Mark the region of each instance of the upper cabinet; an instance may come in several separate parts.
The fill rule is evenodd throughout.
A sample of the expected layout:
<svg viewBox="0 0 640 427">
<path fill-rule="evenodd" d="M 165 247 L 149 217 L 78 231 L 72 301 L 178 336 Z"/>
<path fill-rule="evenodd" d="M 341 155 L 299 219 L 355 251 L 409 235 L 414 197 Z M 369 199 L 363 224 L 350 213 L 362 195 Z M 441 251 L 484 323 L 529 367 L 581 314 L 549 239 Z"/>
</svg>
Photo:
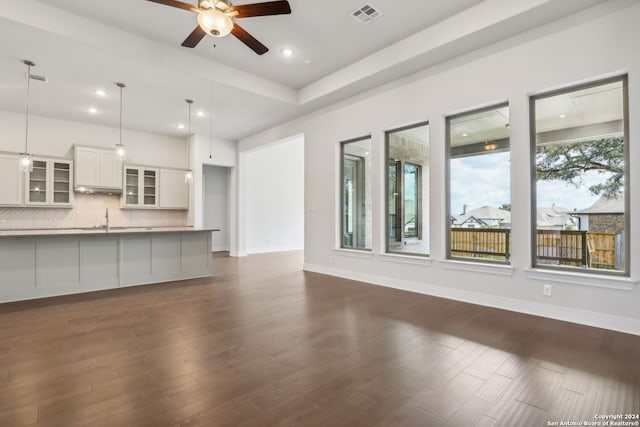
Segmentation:
<svg viewBox="0 0 640 427">
<path fill-rule="evenodd" d="M 26 176 L 25 199 L 25 204 L 29 205 L 52 206 L 71 206 L 72 198 L 72 161 L 41 158 L 33 158 L 33 170 Z"/>
<path fill-rule="evenodd" d="M 71 207 L 73 199 L 72 192 L 72 178 L 73 162 L 69 160 L 40 157 L 33 157 L 33 168 L 31 172 L 25 173 L 21 169 L 18 155 L 8 155 L 0 154 L 0 179 L 2 183 L 0 187 L 0 205 L 7 206 L 14 206 Z"/>
<path fill-rule="evenodd" d="M 74 146 L 75 158 L 75 190 L 98 190 L 120 192 L 122 191 L 122 163 L 117 157 L 115 150 L 110 150 L 90 147 Z"/>
<path fill-rule="evenodd" d="M 13 205 L 23 205 L 23 187 L 24 177 L 20 167 L 19 158 L 17 155 L 8 155 L 0 154 L 0 205 L 10 206 Z"/>
<path fill-rule="evenodd" d="M 185 171 L 181 170 L 176 170 L 160 169 L 160 180 L 159 184 L 160 192 L 159 207 L 165 209 L 189 209 L 189 186 L 185 181 Z"/>
<path fill-rule="evenodd" d="M 124 191 L 122 201 L 123 207 L 131 207 L 154 208 L 158 206 L 158 199 L 157 195 L 158 185 L 158 169 L 126 165 L 124 168 Z"/>
</svg>

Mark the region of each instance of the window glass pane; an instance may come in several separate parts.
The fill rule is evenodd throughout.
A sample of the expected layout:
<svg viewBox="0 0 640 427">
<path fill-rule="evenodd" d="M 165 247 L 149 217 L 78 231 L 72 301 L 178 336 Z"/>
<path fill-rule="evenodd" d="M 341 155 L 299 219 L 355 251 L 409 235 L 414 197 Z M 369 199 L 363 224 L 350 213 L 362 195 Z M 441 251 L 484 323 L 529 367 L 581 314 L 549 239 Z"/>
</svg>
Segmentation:
<svg viewBox="0 0 640 427">
<path fill-rule="evenodd" d="M 510 162 L 510 150 L 509 113 L 508 106 L 503 105 L 452 117 L 447 120 L 449 141 L 449 195 L 450 231 L 448 252 L 450 258 L 463 258 L 472 260 L 509 262 L 510 256 L 511 238 Z"/>
<path fill-rule="evenodd" d="M 371 184 L 371 139 L 366 139 L 342 143 L 342 247 L 346 248 L 371 249 L 372 233 L 371 223 L 372 219 Z"/>
<path fill-rule="evenodd" d="M 387 252 L 406 254 L 428 255 L 430 251 L 429 243 L 429 124 L 421 124 L 413 127 L 387 132 L 387 163 L 388 167 L 387 176 Z"/>
<path fill-rule="evenodd" d="M 535 114 L 535 200 L 534 265 L 600 271 L 625 271 L 626 224 L 625 199 L 625 82 L 620 80 L 549 95 L 541 95 L 532 99 L 532 108 Z"/>
</svg>

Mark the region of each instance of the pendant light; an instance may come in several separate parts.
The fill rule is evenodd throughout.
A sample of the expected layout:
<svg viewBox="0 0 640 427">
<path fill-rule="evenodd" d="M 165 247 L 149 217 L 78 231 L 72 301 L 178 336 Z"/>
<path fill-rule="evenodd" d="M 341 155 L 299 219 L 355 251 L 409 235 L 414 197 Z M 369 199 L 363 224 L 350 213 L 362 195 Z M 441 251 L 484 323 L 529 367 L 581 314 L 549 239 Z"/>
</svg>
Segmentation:
<svg viewBox="0 0 640 427">
<path fill-rule="evenodd" d="M 116 83 L 116 86 L 118 86 L 120 91 L 120 103 L 119 126 L 119 142 L 116 146 L 116 152 L 117 156 L 120 161 L 126 161 L 126 146 L 122 142 L 122 126 L 123 96 L 123 88 L 126 87 L 124 83 Z"/>
<path fill-rule="evenodd" d="M 32 172 L 33 168 L 33 160 L 31 155 L 28 151 L 28 143 L 29 121 L 30 93 L 31 69 L 35 65 L 32 61 L 28 60 L 24 60 L 23 62 L 27 67 L 27 80 L 26 103 L 25 135 L 25 144 L 24 153 L 21 153 L 19 163 L 20 161 L 20 167 L 23 172 L 28 173 Z"/>
<path fill-rule="evenodd" d="M 187 141 L 188 147 L 188 156 L 189 164 L 191 163 L 190 150 L 191 140 L 190 142 L 191 132 L 191 105 L 193 104 L 193 100 L 187 98 L 186 102 L 188 105 L 188 137 Z M 185 183 L 189 184 L 193 183 L 194 177 L 193 172 L 190 168 L 185 174 Z"/>
</svg>

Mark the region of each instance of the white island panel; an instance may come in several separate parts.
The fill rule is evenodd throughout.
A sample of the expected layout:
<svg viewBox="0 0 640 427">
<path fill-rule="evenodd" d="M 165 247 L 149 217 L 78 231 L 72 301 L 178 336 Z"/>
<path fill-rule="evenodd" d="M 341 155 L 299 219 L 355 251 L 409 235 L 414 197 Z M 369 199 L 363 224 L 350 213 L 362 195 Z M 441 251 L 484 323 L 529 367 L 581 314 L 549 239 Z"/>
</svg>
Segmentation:
<svg viewBox="0 0 640 427">
<path fill-rule="evenodd" d="M 122 236 L 122 286 L 128 286 L 149 283 L 151 283 L 153 278 L 152 271 L 152 262 L 151 239 L 147 233 L 142 235 L 128 235 Z"/>
<path fill-rule="evenodd" d="M 0 269 L 1 273 L 0 286 L 0 295 L 16 295 L 17 292 L 23 291 L 32 291 L 35 289 L 36 273 L 36 252 L 35 239 L 10 238 L 0 242 Z"/>
<path fill-rule="evenodd" d="M 118 267 L 118 240 L 117 236 L 109 237 L 106 236 L 98 238 L 83 238 L 79 240 L 80 244 L 80 275 L 81 287 L 86 290 L 94 290 L 112 288 L 119 286 Z"/>
<path fill-rule="evenodd" d="M 192 277 L 201 277 L 212 270 L 210 251 L 211 245 L 211 233 L 192 233 L 182 235 L 181 247 L 182 257 L 182 272 L 183 276 Z"/>
<path fill-rule="evenodd" d="M 152 236 L 152 269 L 153 275 L 160 281 L 179 280 L 181 269 L 181 234 L 168 234 L 166 235 L 156 235 Z"/>
<path fill-rule="evenodd" d="M 70 237 L 52 237 L 38 240 L 36 244 L 36 287 L 41 288 L 56 288 L 63 292 L 69 291 L 79 288 L 80 282 L 80 247 L 78 238 Z M 51 293 L 48 291 L 44 291 L 45 296 Z"/>
</svg>

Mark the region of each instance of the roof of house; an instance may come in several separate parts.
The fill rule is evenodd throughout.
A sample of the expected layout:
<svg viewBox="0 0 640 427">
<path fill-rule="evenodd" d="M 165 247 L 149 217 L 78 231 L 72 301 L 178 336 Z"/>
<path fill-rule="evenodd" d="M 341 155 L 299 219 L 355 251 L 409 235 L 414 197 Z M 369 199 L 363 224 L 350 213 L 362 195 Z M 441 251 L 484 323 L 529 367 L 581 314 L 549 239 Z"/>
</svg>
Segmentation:
<svg viewBox="0 0 640 427">
<path fill-rule="evenodd" d="M 571 215 L 571 212 L 567 208 L 560 206 L 556 206 L 555 204 L 550 207 L 537 207 L 537 223 L 538 227 L 554 227 L 568 225 L 576 225 Z"/>
<path fill-rule="evenodd" d="M 618 193 L 615 197 L 609 198 L 605 196 L 601 196 L 591 207 L 581 210 L 574 212 L 577 214 L 587 215 L 600 214 L 624 214 L 624 197 L 622 193 Z"/>
<path fill-rule="evenodd" d="M 455 224 L 463 224 L 472 218 L 479 222 L 485 223 L 487 225 L 503 223 L 511 223 L 511 212 L 501 209 L 489 206 L 484 206 L 469 211 L 465 214 L 454 216 L 455 220 Z"/>
</svg>

